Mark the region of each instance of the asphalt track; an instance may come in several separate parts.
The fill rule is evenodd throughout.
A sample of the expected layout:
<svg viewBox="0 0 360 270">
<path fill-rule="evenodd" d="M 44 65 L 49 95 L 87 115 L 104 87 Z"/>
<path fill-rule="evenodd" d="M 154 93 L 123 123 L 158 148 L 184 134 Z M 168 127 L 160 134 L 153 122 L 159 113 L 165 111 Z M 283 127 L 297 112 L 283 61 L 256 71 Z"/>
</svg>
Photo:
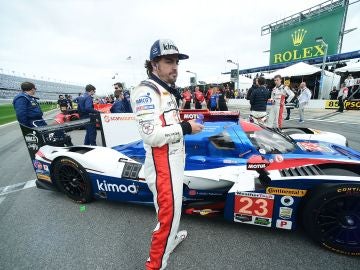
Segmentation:
<svg viewBox="0 0 360 270">
<path fill-rule="evenodd" d="M 155 225 L 154 209 L 148 207 L 102 201 L 97 201 L 86 205 L 84 210 L 61 194 L 37 189 L 33 187 L 34 171 L 17 123 L 0 127 L 0 269 L 144 269 L 144 263 L 147 257 L 151 231 Z M 189 238 L 179 246 L 170 258 L 168 269 L 334 269 L 359 269 L 360 258 L 349 257 L 333 253 L 319 247 L 311 241 L 301 229 L 294 232 L 264 228 L 256 226 L 228 223 L 221 219 L 202 218 L 183 215 L 180 227 L 188 230 Z M 321 110 L 306 111 L 306 122 L 301 125 L 344 134 L 349 140 L 351 147 L 360 150 L 360 112 L 349 111 L 342 114 Z M 284 124 L 290 126 L 298 126 L 297 112 L 293 112 L 292 119 Z M 240 108 L 241 116 L 246 117 L 248 113 L 247 108 Z"/>
</svg>

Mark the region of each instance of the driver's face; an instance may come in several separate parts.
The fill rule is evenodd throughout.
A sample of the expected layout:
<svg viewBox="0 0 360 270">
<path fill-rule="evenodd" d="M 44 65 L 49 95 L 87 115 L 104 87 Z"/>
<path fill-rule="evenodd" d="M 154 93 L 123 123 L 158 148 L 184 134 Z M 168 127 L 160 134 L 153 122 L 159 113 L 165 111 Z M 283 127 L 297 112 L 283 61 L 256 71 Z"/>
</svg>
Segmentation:
<svg viewBox="0 0 360 270">
<path fill-rule="evenodd" d="M 158 75 L 159 78 L 167 83 L 172 84 L 176 82 L 178 74 L 178 68 L 179 60 L 177 55 L 168 55 L 160 58 L 160 59 L 155 65 L 154 69 L 154 73 Z"/>
</svg>

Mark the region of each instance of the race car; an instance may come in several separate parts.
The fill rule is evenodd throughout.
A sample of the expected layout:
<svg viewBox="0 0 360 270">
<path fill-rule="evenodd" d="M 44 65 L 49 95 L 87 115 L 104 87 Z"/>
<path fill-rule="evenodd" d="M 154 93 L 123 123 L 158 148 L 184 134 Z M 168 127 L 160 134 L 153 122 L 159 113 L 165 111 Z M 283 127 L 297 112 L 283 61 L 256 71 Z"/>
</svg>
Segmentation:
<svg viewBox="0 0 360 270">
<path fill-rule="evenodd" d="M 212 121 L 205 117 L 203 132 L 185 137 L 186 153 L 183 200 L 183 211 L 188 214 L 206 216 L 222 215 L 228 221 L 259 226 L 293 230 L 302 225 L 311 238 L 329 250 L 348 255 L 360 256 L 360 152 L 342 145 L 333 143 L 295 140 L 280 131 L 249 123 L 235 121 L 227 115 L 220 121 Z M 25 141 L 29 150 L 37 177 L 37 187 L 60 191 L 76 202 L 85 203 L 97 199 L 103 199 L 149 205 L 153 205 L 153 197 L 146 183 L 143 169 L 144 153 L 142 142 L 136 134 L 137 128 L 132 114 L 101 114 L 103 141 L 107 147 L 85 146 L 75 146 L 59 147 L 60 141 L 53 142 L 47 135 L 57 130 L 68 131 L 93 120 L 81 120 L 61 125 L 32 128 L 22 127 Z M 131 136 L 122 138 L 112 135 L 123 133 L 125 129 Z M 113 136 L 119 141 L 109 140 Z M 113 123 L 109 130 L 105 127 Z"/>
</svg>

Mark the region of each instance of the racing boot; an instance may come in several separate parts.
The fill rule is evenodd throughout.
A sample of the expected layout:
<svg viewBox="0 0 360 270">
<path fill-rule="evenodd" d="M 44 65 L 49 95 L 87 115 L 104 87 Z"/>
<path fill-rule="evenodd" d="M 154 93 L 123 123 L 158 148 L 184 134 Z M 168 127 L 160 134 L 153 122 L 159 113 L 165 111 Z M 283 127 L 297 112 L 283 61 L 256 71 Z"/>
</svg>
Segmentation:
<svg viewBox="0 0 360 270">
<path fill-rule="evenodd" d="M 175 249 L 182 241 L 186 239 L 187 235 L 187 231 L 186 230 L 182 230 L 178 232 L 175 238 L 174 247 L 172 251 L 171 250 L 171 254 Z"/>
</svg>

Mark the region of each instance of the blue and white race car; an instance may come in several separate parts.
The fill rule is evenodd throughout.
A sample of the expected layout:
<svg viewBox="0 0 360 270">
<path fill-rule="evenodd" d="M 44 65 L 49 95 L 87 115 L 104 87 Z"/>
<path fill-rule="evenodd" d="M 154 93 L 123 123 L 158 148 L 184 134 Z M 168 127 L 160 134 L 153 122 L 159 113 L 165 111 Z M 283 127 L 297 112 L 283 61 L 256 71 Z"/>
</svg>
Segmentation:
<svg viewBox="0 0 360 270">
<path fill-rule="evenodd" d="M 312 239 L 330 250 L 347 255 L 360 256 L 360 152 L 342 145 L 321 141 L 293 139 L 283 132 L 243 121 L 238 121 L 238 115 L 217 113 L 220 119 L 205 118 L 205 127 L 202 133 L 186 136 L 186 161 L 183 200 L 183 211 L 188 214 L 207 216 L 221 215 L 229 221 L 260 226 L 293 230 L 302 225 Z M 133 114 L 101 114 L 100 125 L 103 143 L 108 147 L 90 146 L 72 146 L 70 138 L 64 133 L 87 123 L 88 120 L 81 120 L 54 126 L 41 127 L 30 129 L 22 126 L 25 141 L 29 150 L 37 177 L 37 187 L 61 191 L 74 201 L 84 203 L 97 199 L 104 199 L 142 204 L 153 205 L 152 195 L 146 183 L 143 169 L 144 153 L 142 142 L 138 137 Z"/>
</svg>

